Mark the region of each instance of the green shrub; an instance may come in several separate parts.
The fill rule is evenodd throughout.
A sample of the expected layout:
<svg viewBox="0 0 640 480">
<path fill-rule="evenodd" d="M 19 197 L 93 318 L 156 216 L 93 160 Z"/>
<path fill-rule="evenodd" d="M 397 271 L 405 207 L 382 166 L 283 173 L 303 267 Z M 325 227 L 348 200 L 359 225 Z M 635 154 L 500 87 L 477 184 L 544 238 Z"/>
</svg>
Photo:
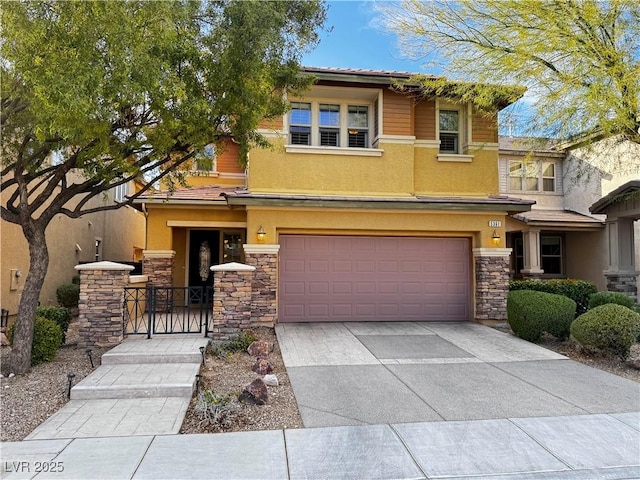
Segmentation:
<svg viewBox="0 0 640 480">
<path fill-rule="evenodd" d="M 561 295 L 563 295 L 573 300 L 577 304 L 576 315 L 577 316 L 587 311 L 589 307 L 589 299 L 592 294 L 597 293 L 597 289 L 594 284 L 580 280 L 570 279 L 554 279 L 550 280 L 514 280 L 509 283 L 509 291 L 524 290 L 532 290 Z"/>
<path fill-rule="evenodd" d="M 79 285 L 80 285 L 80 275 L 74 275 L 72 278 L 72 284 Z"/>
<path fill-rule="evenodd" d="M 622 293 L 604 291 L 595 293 L 590 296 L 589 309 L 592 309 L 601 305 L 610 304 L 615 304 L 624 306 L 633 310 L 634 302 L 632 298 Z"/>
<path fill-rule="evenodd" d="M 68 308 L 74 308 L 78 306 L 79 300 L 80 286 L 75 284 L 63 284 L 57 288 L 56 293 L 58 303 L 62 306 Z"/>
<path fill-rule="evenodd" d="M 62 343 L 62 330 L 59 325 L 55 322 L 46 318 L 40 317 L 36 317 L 35 321 L 31 357 L 31 365 L 36 365 L 53 360 L 55 357 L 58 349 Z M 8 340 L 12 346 L 15 328 L 15 324 L 10 327 L 8 334 Z"/>
<path fill-rule="evenodd" d="M 36 316 L 45 318 L 53 321 L 61 327 L 62 333 L 62 343 L 64 344 L 66 340 L 66 335 L 71 319 L 70 311 L 66 307 L 58 306 L 41 306 L 36 309 Z"/>
<path fill-rule="evenodd" d="M 242 331 L 235 339 L 225 342 L 218 343 L 212 345 L 212 351 L 214 355 L 223 358 L 233 352 L 246 352 L 249 345 L 258 339 L 251 331 Z"/>
<path fill-rule="evenodd" d="M 599 349 L 612 352 L 624 360 L 628 357 L 630 349 L 640 334 L 640 315 L 627 307 L 615 304 L 606 304 L 594 308 L 577 318 L 571 326 L 571 336 L 585 347 Z"/>
<path fill-rule="evenodd" d="M 571 324 L 575 317 L 576 303 L 565 296 L 530 290 L 510 291 L 507 298 L 507 307 L 508 323 L 515 334 L 519 337 L 532 342 L 539 342 L 542 334 L 546 332 L 562 340 L 568 338 Z"/>
</svg>

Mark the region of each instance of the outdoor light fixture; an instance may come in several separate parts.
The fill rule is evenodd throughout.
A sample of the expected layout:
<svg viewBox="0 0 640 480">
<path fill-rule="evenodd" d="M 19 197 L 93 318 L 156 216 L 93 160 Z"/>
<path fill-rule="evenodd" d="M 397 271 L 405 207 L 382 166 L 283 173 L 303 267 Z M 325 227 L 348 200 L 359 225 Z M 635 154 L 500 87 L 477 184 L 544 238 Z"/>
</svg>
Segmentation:
<svg viewBox="0 0 640 480">
<path fill-rule="evenodd" d="M 71 372 L 70 371 L 67 375 L 68 381 L 68 386 L 67 397 L 70 398 L 71 389 L 72 387 L 74 377 L 75 379 L 75 374 Z"/>
<path fill-rule="evenodd" d="M 89 358 L 91 365 L 92 368 L 95 368 L 94 365 L 92 357 L 92 350 L 90 349 L 86 349 L 85 352 L 86 354 Z"/>
<path fill-rule="evenodd" d="M 196 374 L 196 385 L 195 392 L 194 396 L 198 394 L 199 392 L 201 380 L 201 376 L 200 374 Z"/>
<path fill-rule="evenodd" d="M 262 225 L 261 224 L 257 232 L 257 237 L 258 243 L 264 243 L 266 237 L 266 233 Z"/>
<path fill-rule="evenodd" d="M 500 243 L 501 238 L 499 233 L 495 230 L 494 230 L 492 234 L 492 241 L 495 246 L 499 245 Z"/>
<path fill-rule="evenodd" d="M 199 347 L 200 352 L 202 357 L 202 365 L 205 365 L 205 348 L 206 347 L 203 346 Z"/>
</svg>

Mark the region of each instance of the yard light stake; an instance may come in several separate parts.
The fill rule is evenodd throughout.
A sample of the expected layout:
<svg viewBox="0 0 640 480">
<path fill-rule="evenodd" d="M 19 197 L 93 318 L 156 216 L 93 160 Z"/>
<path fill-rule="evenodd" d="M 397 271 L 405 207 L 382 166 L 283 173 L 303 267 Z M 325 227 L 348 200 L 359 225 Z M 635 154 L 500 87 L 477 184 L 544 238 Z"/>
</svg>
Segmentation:
<svg viewBox="0 0 640 480">
<path fill-rule="evenodd" d="M 205 365 L 205 348 L 206 347 L 203 346 L 199 347 L 200 352 L 202 357 L 202 365 Z"/>
<path fill-rule="evenodd" d="M 75 374 L 71 372 L 70 371 L 67 375 L 68 381 L 68 386 L 67 397 L 70 398 L 71 389 L 73 384 L 73 379 L 75 378 Z"/>
<path fill-rule="evenodd" d="M 95 368 L 94 365 L 92 357 L 92 351 L 91 349 L 87 349 L 85 352 L 88 357 L 89 358 L 92 369 Z"/>
</svg>

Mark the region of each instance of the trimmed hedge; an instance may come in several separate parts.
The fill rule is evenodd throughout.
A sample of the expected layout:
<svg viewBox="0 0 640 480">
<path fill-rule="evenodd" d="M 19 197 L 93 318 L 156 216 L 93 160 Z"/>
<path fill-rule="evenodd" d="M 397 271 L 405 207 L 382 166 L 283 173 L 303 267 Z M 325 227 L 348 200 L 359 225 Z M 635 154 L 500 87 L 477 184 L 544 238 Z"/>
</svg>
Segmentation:
<svg viewBox="0 0 640 480">
<path fill-rule="evenodd" d="M 571 324 L 575 317 L 576 307 L 576 302 L 562 295 L 552 294 L 544 292 L 528 290 L 510 291 L 507 298 L 507 307 L 508 323 L 515 334 L 519 337 L 534 343 L 539 342 L 543 333 L 548 333 L 561 340 L 568 338 Z"/>
<path fill-rule="evenodd" d="M 53 321 L 59 325 L 62 331 L 62 343 L 64 344 L 66 340 L 66 335 L 71 319 L 70 311 L 66 307 L 58 306 L 41 306 L 36 308 L 36 317 L 42 317 Z"/>
<path fill-rule="evenodd" d="M 80 286 L 76 284 L 63 284 L 58 287 L 56 291 L 56 295 L 58 303 L 62 306 L 68 308 L 73 308 L 78 307 L 80 290 Z"/>
<path fill-rule="evenodd" d="M 640 334 L 640 315 L 627 307 L 615 304 L 605 304 L 595 308 L 578 317 L 571 326 L 571 336 L 584 346 L 609 351 L 617 355 L 624 361 L 628 357 L 630 349 Z"/>
<path fill-rule="evenodd" d="M 42 317 L 36 317 L 35 321 L 31 357 L 31 366 L 36 365 L 50 361 L 54 359 L 57 353 L 58 349 L 62 343 L 62 330 L 56 322 Z M 15 324 L 9 328 L 8 335 L 9 342 L 13 346 L 14 333 L 15 329 Z"/>
<path fill-rule="evenodd" d="M 528 290 L 540 291 L 559 295 L 563 295 L 573 300 L 577 304 L 576 316 L 585 313 L 589 308 L 590 296 L 598 291 L 594 284 L 580 280 L 568 279 L 553 279 L 549 280 L 514 280 L 509 283 L 509 291 Z"/>
<path fill-rule="evenodd" d="M 615 304 L 624 306 L 633 310 L 634 302 L 632 298 L 624 294 L 617 292 L 602 291 L 595 293 L 590 296 L 589 309 L 592 309 L 599 306 L 607 304 Z"/>
</svg>

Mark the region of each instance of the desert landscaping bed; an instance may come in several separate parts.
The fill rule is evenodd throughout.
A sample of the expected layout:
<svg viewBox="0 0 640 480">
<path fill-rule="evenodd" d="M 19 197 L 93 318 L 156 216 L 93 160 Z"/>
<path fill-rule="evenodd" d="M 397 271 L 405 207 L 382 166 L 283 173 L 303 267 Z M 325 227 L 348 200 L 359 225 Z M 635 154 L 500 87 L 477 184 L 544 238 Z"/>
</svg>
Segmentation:
<svg viewBox="0 0 640 480">
<path fill-rule="evenodd" d="M 1 432 L 1 441 L 21 441 L 34 429 L 67 402 L 67 372 L 74 372 L 76 384 L 93 370 L 84 348 L 67 345 L 62 347 L 54 361 L 33 367 L 27 374 L 0 378 Z M 251 332 L 259 339 L 274 344 L 273 351 L 267 356 L 280 385 L 267 387 L 268 399 L 266 404 L 237 403 L 219 424 L 208 422 L 197 412 L 198 398 L 193 399 L 181 429 L 181 433 L 204 433 L 297 428 L 303 427 L 293 392 L 287 375 L 274 332 L 270 329 L 256 329 Z M 250 369 L 257 360 L 244 352 L 236 352 L 220 356 L 209 350 L 203 369 L 200 390 L 213 390 L 218 395 L 236 398 L 246 386 L 259 376 Z M 631 350 L 630 358 L 625 362 L 612 355 L 585 354 L 574 342 L 560 342 L 545 335 L 541 345 L 589 366 L 603 370 L 640 383 L 640 344 L 636 343 Z M 108 349 L 93 349 L 92 355 L 96 368 L 100 363 L 100 358 Z M 9 347 L 1 347 L 0 361 L 9 353 Z M 508 332 L 508 327 L 499 328 Z"/>
</svg>

